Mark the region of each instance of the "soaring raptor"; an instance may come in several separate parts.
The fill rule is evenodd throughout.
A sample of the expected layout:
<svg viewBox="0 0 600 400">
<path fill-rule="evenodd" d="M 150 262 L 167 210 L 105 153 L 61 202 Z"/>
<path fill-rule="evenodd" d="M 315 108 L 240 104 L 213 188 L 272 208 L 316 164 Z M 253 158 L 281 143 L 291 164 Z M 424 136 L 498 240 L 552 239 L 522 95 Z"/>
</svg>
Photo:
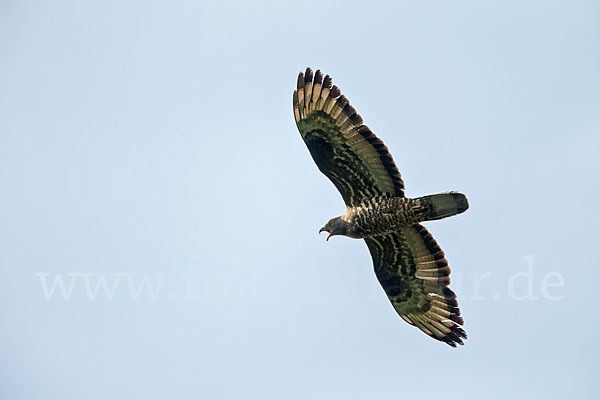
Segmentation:
<svg viewBox="0 0 600 400">
<path fill-rule="evenodd" d="M 371 254 L 376 275 L 393 306 L 402 319 L 434 338 L 455 347 L 467 338 L 455 293 L 450 289 L 450 270 L 443 251 L 421 222 L 436 220 L 464 212 L 468 207 L 467 198 L 462 194 L 454 192 L 431 195 L 412 199 L 405 197 L 403 181 L 390 153 L 382 141 L 373 134 L 328 75 L 324 77 L 318 69 L 314 74 L 309 67 L 305 73 L 300 72 L 293 96 L 293 112 L 298 129 L 320 171 L 330 179 L 340 192 L 346 205 L 346 214 L 329 220 L 319 232 L 328 232 L 327 241 L 331 236 L 340 235 L 364 239 Z"/>
</svg>

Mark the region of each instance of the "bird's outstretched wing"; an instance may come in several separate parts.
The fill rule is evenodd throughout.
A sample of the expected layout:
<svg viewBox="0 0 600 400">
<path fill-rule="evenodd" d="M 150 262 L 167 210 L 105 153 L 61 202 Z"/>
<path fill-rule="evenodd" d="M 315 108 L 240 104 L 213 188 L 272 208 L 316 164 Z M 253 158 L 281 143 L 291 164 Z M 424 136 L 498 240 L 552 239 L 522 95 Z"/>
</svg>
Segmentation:
<svg viewBox="0 0 600 400">
<path fill-rule="evenodd" d="M 399 172 L 387 148 L 382 141 L 375 136 L 366 125 L 362 125 L 362 119 L 336 86 L 332 86 L 332 79 L 327 74 L 324 78 L 318 69 L 314 75 L 308 67 L 305 73 L 299 73 L 297 87 L 293 95 L 293 108 L 297 126 L 317 166 L 334 184 L 340 192 L 347 206 L 355 206 L 365 199 L 380 196 L 404 196 L 404 185 Z"/>
<path fill-rule="evenodd" d="M 372 256 L 376 275 L 397 313 L 408 323 L 417 327 L 428 335 L 453 347 L 464 342 L 461 340 L 467 338 L 465 331 L 460 327 L 463 323 L 455 293 L 448 288 L 450 281 L 450 269 L 444 254 L 431 234 L 420 223 L 391 234 L 367 238 L 365 240 Z"/>
</svg>

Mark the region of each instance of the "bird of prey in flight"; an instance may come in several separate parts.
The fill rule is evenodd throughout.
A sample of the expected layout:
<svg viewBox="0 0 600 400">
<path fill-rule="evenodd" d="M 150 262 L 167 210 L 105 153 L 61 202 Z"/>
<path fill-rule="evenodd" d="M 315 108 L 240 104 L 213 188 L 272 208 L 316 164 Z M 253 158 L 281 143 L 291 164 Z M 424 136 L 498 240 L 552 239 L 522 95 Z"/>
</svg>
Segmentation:
<svg viewBox="0 0 600 400">
<path fill-rule="evenodd" d="M 371 254 L 377 278 L 395 309 L 402 319 L 433 338 L 455 347 L 467 338 L 455 293 L 450 288 L 450 269 L 443 251 L 421 222 L 441 219 L 464 212 L 468 207 L 467 196 L 455 192 L 436 194 L 412 199 L 405 197 L 403 181 L 390 153 L 382 141 L 374 135 L 328 75 L 307 68 L 305 72 L 299 74 L 296 89 L 293 94 L 293 112 L 298 129 L 319 170 L 329 178 L 340 192 L 346 205 L 345 215 L 330 219 L 319 232 L 328 232 L 327 240 L 332 236 L 341 235 L 364 240 Z"/>
</svg>

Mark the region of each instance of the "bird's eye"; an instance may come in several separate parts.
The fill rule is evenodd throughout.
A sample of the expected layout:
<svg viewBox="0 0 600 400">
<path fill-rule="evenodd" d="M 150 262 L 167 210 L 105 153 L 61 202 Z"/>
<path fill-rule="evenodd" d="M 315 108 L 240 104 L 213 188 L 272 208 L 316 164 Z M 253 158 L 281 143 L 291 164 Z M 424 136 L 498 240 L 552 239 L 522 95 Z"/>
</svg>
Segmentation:
<svg viewBox="0 0 600 400">
<path fill-rule="evenodd" d="M 329 225 L 333 227 L 334 226 L 334 222 L 332 221 L 328 223 L 330 224 Z"/>
</svg>

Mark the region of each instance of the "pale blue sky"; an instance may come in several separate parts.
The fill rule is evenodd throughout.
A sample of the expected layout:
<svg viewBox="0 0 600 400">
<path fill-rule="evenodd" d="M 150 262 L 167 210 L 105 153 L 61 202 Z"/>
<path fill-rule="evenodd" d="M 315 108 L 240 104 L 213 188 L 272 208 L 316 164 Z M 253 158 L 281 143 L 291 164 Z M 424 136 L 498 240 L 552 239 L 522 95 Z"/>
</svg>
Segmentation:
<svg viewBox="0 0 600 400">
<path fill-rule="evenodd" d="M 592 302 L 596 290 L 600 151 L 600 4 L 594 1 L 316 2 L 1 1 L 0 14 L 0 398 L 12 399 L 393 399 L 404 398 L 519 399 L 598 398 L 599 317 Z M 327 219 L 344 211 L 340 195 L 315 166 L 296 129 L 290 100 L 298 72 L 309 65 L 331 75 L 371 128 L 390 147 L 411 197 L 456 189 L 467 194 L 472 208 L 462 216 L 426 224 L 447 254 L 469 337 L 464 347 L 453 349 L 430 339 L 398 318 L 376 280 L 365 243 L 340 237 L 327 241 L 316 233 Z M 105 279 L 108 293 L 94 288 Z"/>
</svg>

